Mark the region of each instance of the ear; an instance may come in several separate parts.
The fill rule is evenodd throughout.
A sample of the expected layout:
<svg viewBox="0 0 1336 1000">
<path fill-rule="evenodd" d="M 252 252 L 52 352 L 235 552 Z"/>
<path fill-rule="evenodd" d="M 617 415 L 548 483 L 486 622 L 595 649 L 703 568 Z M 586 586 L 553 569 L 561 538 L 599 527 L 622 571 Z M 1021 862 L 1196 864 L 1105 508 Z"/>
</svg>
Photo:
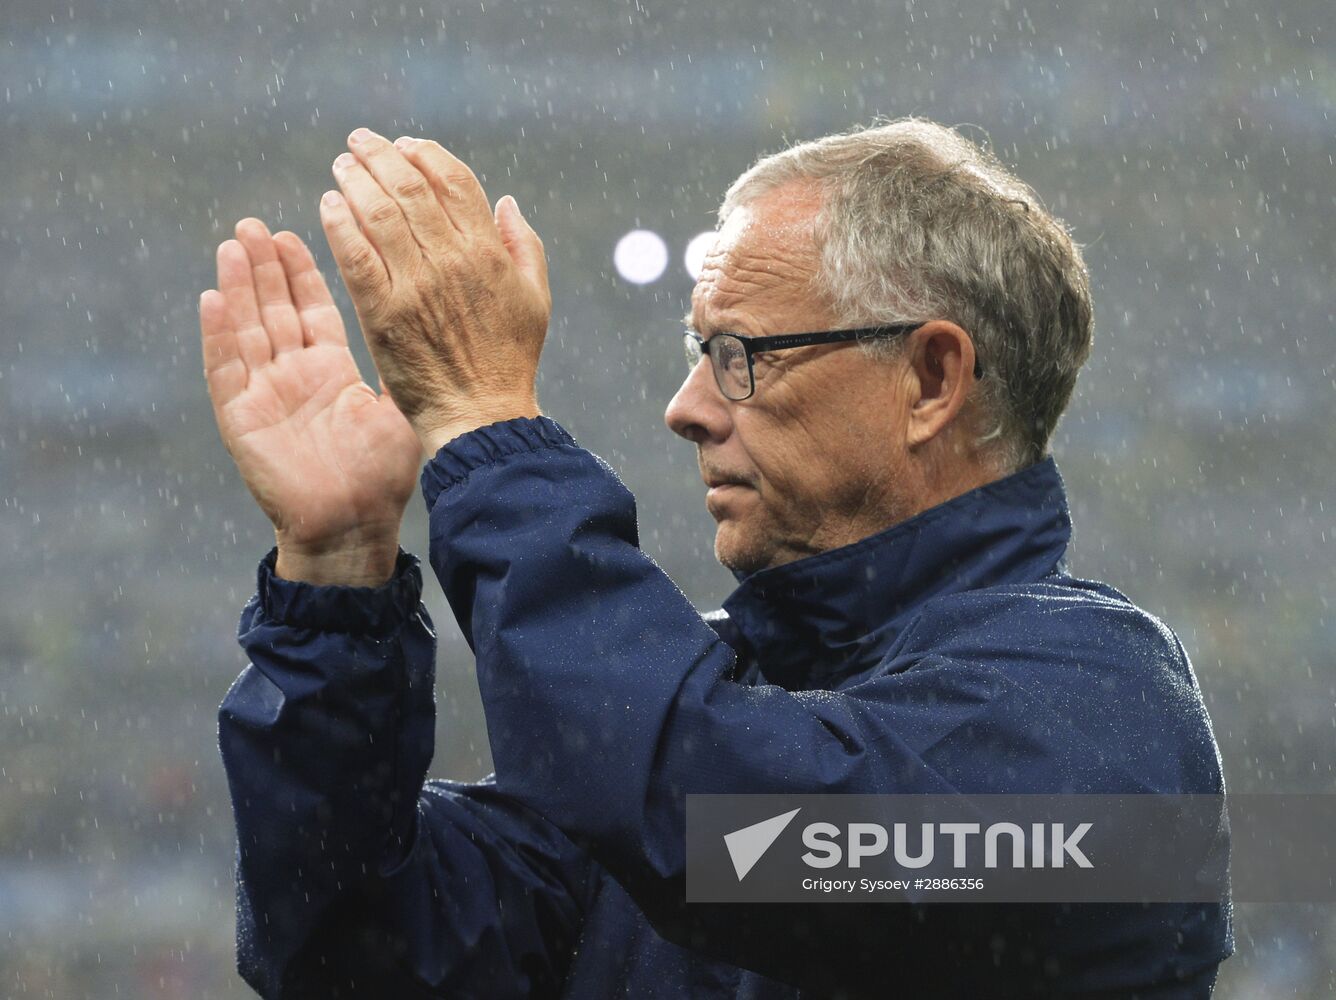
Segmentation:
<svg viewBox="0 0 1336 1000">
<path fill-rule="evenodd" d="M 910 337 L 906 345 L 912 396 L 906 431 L 906 443 L 912 450 L 943 434 L 955 422 L 975 384 L 975 351 L 971 337 L 963 328 L 949 321 L 935 319 L 918 328 Z"/>
</svg>

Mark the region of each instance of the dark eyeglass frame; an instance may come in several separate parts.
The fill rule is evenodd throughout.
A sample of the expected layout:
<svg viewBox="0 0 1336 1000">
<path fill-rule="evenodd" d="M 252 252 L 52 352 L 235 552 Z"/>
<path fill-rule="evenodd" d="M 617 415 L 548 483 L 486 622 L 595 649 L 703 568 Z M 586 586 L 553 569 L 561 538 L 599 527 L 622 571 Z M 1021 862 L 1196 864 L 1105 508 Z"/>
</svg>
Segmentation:
<svg viewBox="0 0 1336 1000">
<path fill-rule="evenodd" d="M 690 362 L 693 354 L 692 341 L 699 353 L 695 363 L 709 356 L 716 383 L 725 397 L 733 401 L 743 401 L 755 394 L 754 354 L 807 346 L 845 342 L 860 339 L 886 338 L 906 335 L 920 328 L 926 323 L 907 324 L 804 333 L 782 334 L 758 337 L 749 337 L 727 332 L 716 332 L 708 341 L 692 331 L 684 332 L 684 341 Z M 721 372 L 709 345 L 721 337 L 732 338 L 742 345 L 747 364 L 749 389 L 746 395 L 736 398 L 730 395 L 722 380 Z M 974 374 L 976 381 L 984 376 L 983 368 L 976 355 Z"/>
</svg>

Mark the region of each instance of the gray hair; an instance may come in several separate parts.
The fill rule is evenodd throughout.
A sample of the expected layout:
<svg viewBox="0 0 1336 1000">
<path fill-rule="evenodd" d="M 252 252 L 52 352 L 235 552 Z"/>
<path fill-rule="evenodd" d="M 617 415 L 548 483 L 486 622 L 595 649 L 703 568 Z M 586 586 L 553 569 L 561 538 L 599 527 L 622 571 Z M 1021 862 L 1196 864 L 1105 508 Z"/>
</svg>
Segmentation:
<svg viewBox="0 0 1336 1000">
<path fill-rule="evenodd" d="M 1033 190 L 1013 175 L 990 153 L 953 130 L 923 119 L 905 118 L 801 143 L 759 160 L 731 185 L 719 210 L 720 226 L 734 209 L 790 182 L 818 182 L 823 198 L 814 223 L 820 262 L 814 290 L 827 298 L 844 326 L 923 322 L 931 318 L 949 319 L 970 333 L 985 371 L 974 402 L 975 443 L 1006 475 L 1041 459 L 1092 346 L 1093 319 L 1087 272 L 1080 252 L 1062 221 L 1044 210 Z M 900 341 L 867 341 L 864 348 L 885 359 L 900 354 Z"/>
</svg>

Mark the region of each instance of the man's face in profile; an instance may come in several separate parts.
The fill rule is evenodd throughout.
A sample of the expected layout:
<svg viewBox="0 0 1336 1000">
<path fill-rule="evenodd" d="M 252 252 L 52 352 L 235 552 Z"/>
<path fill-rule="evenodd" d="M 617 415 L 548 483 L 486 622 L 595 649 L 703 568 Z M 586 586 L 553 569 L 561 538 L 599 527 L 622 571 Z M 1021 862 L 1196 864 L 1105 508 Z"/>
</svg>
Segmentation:
<svg viewBox="0 0 1336 1000">
<path fill-rule="evenodd" d="M 674 432 L 696 444 L 702 477 L 708 488 L 705 505 L 717 523 L 715 553 L 722 565 L 748 574 L 857 541 L 907 516 L 898 469 L 903 468 L 903 419 L 895 402 L 902 397 L 903 365 L 873 361 L 853 344 L 811 346 L 754 356 L 755 392 L 748 400 L 731 401 L 719 389 L 708 357 L 692 370 L 666 410 L 665 421 Z M 812 189 L 790 184 L 732 212 L 706 257 L 692 297 L 692 324 L 703 339 L 724 331 L 745 337 L 836 329 L 842 325 L 811 288 L 818 262 L 812 223 L 820 203 Z"/>
</svg>

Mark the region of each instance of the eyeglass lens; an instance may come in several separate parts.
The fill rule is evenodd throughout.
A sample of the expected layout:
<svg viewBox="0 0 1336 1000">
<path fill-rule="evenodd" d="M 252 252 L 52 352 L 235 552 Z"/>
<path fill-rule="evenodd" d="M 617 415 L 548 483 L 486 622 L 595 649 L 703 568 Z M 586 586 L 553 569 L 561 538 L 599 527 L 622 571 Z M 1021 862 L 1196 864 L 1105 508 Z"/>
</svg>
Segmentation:
<svg viewBox="0 0 1336 1000">
<path fill-rule="evenodd" d="M 727 399 L 738 400 L 747 398 L 752 392 L 751 373 L 744 346 L 738 338 L 729 334 L 716 334 L 706 342 L 705 349 L 710 355 L 716 382 Z M 701 359 L 703 352 L 700 343 L 689 333 L 684 339 L 686 358 L 689 369 L 694 369 Z"/>
</svg>

